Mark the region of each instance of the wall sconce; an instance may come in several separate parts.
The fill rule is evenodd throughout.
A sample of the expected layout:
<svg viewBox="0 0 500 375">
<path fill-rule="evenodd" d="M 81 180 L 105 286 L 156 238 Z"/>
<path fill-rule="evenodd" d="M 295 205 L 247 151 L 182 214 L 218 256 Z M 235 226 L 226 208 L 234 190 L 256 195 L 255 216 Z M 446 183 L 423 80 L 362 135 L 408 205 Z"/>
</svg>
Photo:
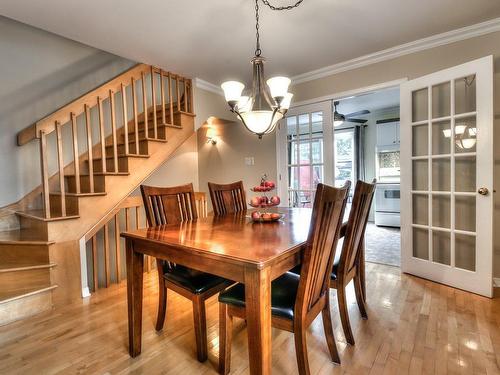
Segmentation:
<svg viewBox="0 0 500 375">
<path fill-rule="evenodd" d="M 215 145 L 217 144 L 217 140 L 215 131 L 212 127 L 208 127 L 207 129 L 206 136 L 207 140 L 206 143 L 212 143 L 210 144 Z"/>
</svg>

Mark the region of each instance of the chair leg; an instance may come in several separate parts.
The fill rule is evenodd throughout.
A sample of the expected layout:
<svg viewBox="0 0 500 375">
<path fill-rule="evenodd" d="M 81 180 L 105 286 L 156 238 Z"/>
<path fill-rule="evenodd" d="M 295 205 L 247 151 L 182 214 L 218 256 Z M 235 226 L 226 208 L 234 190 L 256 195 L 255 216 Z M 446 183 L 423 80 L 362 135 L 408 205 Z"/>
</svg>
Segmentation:
<svg viewBox="0 0 500 375">
<path fill-rule="evenodd" d="M 219 373 L 222 375 L 226 375 L 230 372 L 231 352 L 232 328 L 233 319 L 231 315 L 228 314 L 228 308 L 227 304 L 219 303 Z"/>
<path fill-rule="evenodd" d="M 339 283 L 337 289 L 338 305 L 343 329 L 346 340 L 349 344 L 354 345 L 355 343 L 350 324 L 349 318 L 346 298 L 345 287 L 343 283 Z"/>
<path fill-rule="evenodd" d="M 202 362 L 206 361 L 208 357 L 207 350 L 207 331 L 206 324 L 205 301 L 199 295 L 195 295 L 192 300 L 193 304 L 193 313 L 195 333 L 196 344 L 197 352 L 197 357 L 198 361 Z"/>
<path fill-rule="evenodd" d="M 165 280 L 163 276 L 163 266 L 161 261 L 157 261 L 158 267 L 158 275 L 159 279 L 158 288 L 158 295 L 159 299 L 157 319 L 155 328 L 158 332 L 163 329 L 165 318 L 167 305 L 167 290 L 165 286 Z"/>
<path fill-rule="evenodd" d="M 294 336 L 296 352 L 297 361 L 299 373 L 301 375 L 309 375 L 310 373 L 308 358 L 306 339 L 306 329 L 301 325 L 297 325 L 299 326 L 294 327 Z"/>
<path fill-rule="evenodd" d="M 341 363 L 337 348 L 333 331 L 332 321 L 331 318 L 329 302 L 327 301 L 326 305 L 322 311 L 322 317 L 325 335 L 330 354 L 333 362 L 339 364 Z"/>
<path fill-rule="evenodd" d="M 361 277 L 357 276 L 355 276 L 353 281 L 354 283 L 355 293 L 358 306 L 361 316 L 365 319 L 369 318 L 368 317 L 366 309 L 365 300 L 363 294 Z"/>
</svg>

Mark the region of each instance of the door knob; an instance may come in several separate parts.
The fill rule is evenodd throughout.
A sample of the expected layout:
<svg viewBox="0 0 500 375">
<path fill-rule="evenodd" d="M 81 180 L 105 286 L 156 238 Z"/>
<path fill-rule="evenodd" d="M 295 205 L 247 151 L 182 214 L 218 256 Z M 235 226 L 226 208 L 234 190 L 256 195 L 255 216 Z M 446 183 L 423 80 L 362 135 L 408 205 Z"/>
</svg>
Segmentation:
<svg viewBox="0 0 500 375">
<path fill-rule="evenodd" d="M 478 193 L 481 195 L 485 195 L 484 196 L 488 195 L 489 191 L 488 188 L 484 187 L 482 187 L 478 189 Z"/>
</svg>

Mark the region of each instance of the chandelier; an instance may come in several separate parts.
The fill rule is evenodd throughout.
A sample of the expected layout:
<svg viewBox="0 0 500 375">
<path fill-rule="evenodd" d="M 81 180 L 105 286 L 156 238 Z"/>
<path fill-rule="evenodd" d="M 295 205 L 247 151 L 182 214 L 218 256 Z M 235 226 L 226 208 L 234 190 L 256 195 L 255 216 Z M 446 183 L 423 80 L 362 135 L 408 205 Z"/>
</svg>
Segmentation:
<svg viewBox="0 0 500 375">
<path fill-rule="evenodd" d="M 271 78 L 265 81 L 264 68 L 265 59 L 261 54 L 259 28 L 259 0 L 255 0 L 256 36 L 256 45 L 255 54 L 251 61 L 253 68 L 253 81 L 251 95 L 242 95 L 245 85 L 237 81 L 226 81 L 221 86 L 224 92 L 225 98 L 230 108 L 231 112 L 235 113 L 247 130 L 255 134 L 260 138 L 264 135 L 272 132 L 276 127 L 278 121 L 282 119 L 288 110 L 293 94 L 288 92 L 288 88 L 291 81 L 286 77 L 279 76 Z M 299 6 L 303 0 L 299 0 L 293 5 L 281 7 L 276 7 L 272 5 L 266 0 L 262 0 L 264 4 L 268 6 L 273 10 L 289 10 Z"/>
</svg>

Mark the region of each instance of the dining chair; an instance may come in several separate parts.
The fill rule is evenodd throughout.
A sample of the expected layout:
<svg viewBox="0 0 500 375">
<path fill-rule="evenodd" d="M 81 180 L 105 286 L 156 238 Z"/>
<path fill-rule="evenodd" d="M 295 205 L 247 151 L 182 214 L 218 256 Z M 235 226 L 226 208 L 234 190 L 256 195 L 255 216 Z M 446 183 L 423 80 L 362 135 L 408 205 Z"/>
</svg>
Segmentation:
<svg viewBox="0 0 500 375">
<path fill-rule="evenodd" d="M 350 324 L 345 290 L 350 281 L 354 280 L 354 286 L 356 299 L 361 316 L 365 319 L 368 319 L 366 308 L 365 273 L 364 248 L 364 237 L 369 214 L 372 202 L 376 184 L 375 178 L 372 183 L 368 183 L 361 181 L 357 181 L 352 201 L 352 204 L 347 223 L 342 226 L 340 236 L 344 238 L 341 252 L 336 255 L 332 269 L 330 284 L 330 288 L 336 289 L 341 322 L 346 340 L 349 344 L 354 345 L 355 341 Z"/>
<path fill-rule="evenodd" d="M 341 363 L 335 341 L 330 313 L 328 287 L 335 250 L 338 239 L 350 181 L 344 187 L 340 189 L 321 184 L 317 188 L 307 240 L 304 250 L 302 262 L 303 266 L 300 275 L 288 272 L 274 280 L 271 285 L 271 302 L 272 326 L 294 333 L 297 361 L 300 374 L 309 374 L 309 368 L 306 341 L 306 329 L 321 311 L 326 339 L 331 358 L 335 363 Z M 229 373 L 230 367 L 231 339 L 232 322 L 233 316 L 245 319 L 245 286 L 240 283 L 219 294 L 220 327 L 219 342 L 219 373 L 224 374 Z"/>
<path fill-rule="evenodd" d="M 247 207 L 245 192 L 242 181 L 238 181 L 230 184 L 218 184 L 209 182 L 208 185 L 213 208 L 215 215 L 222 215 L 236 212 L 245 211 Z"/>
<path fill-rule="evenodd" d="M 172 290 L 192 301 L 197 354 L 198 361 L 202 362 L 207 359 L 207 335 L 205 305 L 205 300 L 218 293 L 233 283 L 233 282 L 220 277 L 186 267 L 161 260 L 156 258 L 159 281 L 159 301 L 158 314 L 155 328 L 159 332 L 163 327 L 166 313 L 167 289 Z M 141 191 L 145 208 L 148 227 L 178 223 L 197 220 L 198 216 L 195 201 L 195 194 L 191 183 L 183 186 L 171 187 L 156 187 L 141 185 Z"/>
</svg>

